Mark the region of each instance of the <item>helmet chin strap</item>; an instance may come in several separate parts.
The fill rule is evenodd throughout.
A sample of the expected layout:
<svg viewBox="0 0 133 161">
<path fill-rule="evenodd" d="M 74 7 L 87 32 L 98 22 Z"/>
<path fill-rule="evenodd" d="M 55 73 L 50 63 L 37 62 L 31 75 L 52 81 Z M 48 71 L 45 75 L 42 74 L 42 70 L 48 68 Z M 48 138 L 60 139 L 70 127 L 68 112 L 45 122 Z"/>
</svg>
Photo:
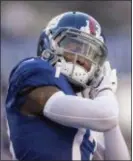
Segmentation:
<svg viewBox="0 0 133 161">
<path fill-rule="evenodd" d="M 57 62 L 55 68 L 56 66 L 55 78 L 59 78 L 60 76 L 62 64 L 61 62 Z"/>
<path fill-rule="evenodd" d="M 59 58 L 55 65 L 55 70 L 56 68 L 55 74 L 55 78 L 59 78 L 60 76 L 60 74 L 62 69 L 63 63 L 66 61 L 61 57 L 59 57 Z"/>
</svg>

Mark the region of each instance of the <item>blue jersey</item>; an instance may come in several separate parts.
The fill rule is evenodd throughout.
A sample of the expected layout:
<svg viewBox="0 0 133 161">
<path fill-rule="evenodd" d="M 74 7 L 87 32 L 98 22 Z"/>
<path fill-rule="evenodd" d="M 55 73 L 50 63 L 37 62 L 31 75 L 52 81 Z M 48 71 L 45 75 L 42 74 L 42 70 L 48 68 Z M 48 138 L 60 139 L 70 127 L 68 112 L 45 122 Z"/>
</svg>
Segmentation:
<svg viewBox="0 0 133 161">
<path fill-rule="evenodd" d="M 77 159 L 82 160 L 89 160 L 93 153 L 95 148 L 95 141 L 90 139 L 90 130 L 72 128 L 61 125 L 54 122 L 45 117 L 42 119 L 38 117 L 26 116 L 20 113 L 20 106 L 25 103 L 26 97 L 25 95 L 20 95 L 20 92 L 27 87 L 31 87 L 36 88 L 42 86 L 56 86 L 66 94 L 69 95 L 75 95 L 73 90 L 66 77 L 61 74 L 59 78 L 55 78 L 55 71 L 54 67 L 44 60 L 38 57 L 36 58 L 28 58 L 20 62 L 12 71 L 10 75 L 9 82 L 9 87 L 6 102 L 6 106 L 7 118 L 9 126 L 10 132 L 10 136 L 16 157 L 19 160 L 47 160 L 73 160 Z"/>
</svg>

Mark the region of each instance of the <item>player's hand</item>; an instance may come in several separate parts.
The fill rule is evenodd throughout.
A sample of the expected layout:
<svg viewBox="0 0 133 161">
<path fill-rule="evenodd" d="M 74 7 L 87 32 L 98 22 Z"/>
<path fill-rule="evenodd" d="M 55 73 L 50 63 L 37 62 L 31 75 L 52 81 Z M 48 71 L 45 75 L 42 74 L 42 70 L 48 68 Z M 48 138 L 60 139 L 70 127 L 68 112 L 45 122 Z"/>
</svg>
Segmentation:
<svg viewBox="0 0 133 161">
<path fill-rule="evenodd" d="M 101 74 L 98 79 L 99 79 L 100 82 L 95 85 L 94 83 L 92 86 L 90 92 L 90 96 L 91 98 L 95 98 L 97 94 L 101 91 L 108 89 L 112 90 L 114 93 L 116 92 L 117 88 L 117 84 L 118 84 L 117 80 L 116 69 L 114 69 L 112 70 L 110 66 L 110 64 L 107 60 L 104 65 L 103 70 Z"/>
</svg>

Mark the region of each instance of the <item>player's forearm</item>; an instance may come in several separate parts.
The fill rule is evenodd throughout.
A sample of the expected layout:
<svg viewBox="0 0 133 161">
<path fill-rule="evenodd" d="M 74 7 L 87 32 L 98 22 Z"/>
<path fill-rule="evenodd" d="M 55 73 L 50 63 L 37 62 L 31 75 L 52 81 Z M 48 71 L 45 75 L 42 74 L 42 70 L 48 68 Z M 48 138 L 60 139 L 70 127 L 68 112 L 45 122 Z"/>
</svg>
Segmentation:
<svg viewBox="0 0 133 161">
<path fill-rule="evenodd" d="M 124 139 L 119 126 L 117 126 L 112 129 L 106 132 L 104 132 L 105 146 L 105 160 L 130 160 L 130 157 L 127 146 Z"/>
<path fill-rule="evenodd" d="M 66 95 L 62 93 L 57 93 L 52 96 L 48 101 L 44 109 L 44 115 L 48 117 L 50 119 L 58 123 L 68 126 L 80 128 L 80 127 L 89 128 L 97 131 L 101 131 L 102 132 L 114 127 L 117 123 L 118 119 L 118 111 L 116 110 L 117 102 L 113 95 L 111 91 L 110 91 L 107 96 L 100 96 L 96 98 L 93 100 L 74 96 Z"/>
</svg>

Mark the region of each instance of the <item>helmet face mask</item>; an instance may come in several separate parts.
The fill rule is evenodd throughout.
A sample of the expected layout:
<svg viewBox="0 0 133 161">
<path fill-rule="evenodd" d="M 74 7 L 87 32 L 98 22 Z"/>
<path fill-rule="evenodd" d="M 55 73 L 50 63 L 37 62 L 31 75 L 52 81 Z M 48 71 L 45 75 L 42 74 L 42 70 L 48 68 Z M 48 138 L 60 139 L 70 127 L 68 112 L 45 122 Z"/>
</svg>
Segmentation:
<svg viewBox="0 0 133 161">
<path fill-rule="evenodd" d="M 86 32 L 86 27 L 84 32 L 83 29 L 85 27 L 80 27 L 82 30 L 72 27 L 68 27 L 64 25 L 66 27 L 57 27 L 59 25 L 56 25 L 56 29 L 56 30 L 52 28 L 48 27 L 47 32 L 48 35 L 52 53 L 53 53 L 54 57 L 52 61 L 52 65 L 53 63 L 56 67 L 56 64 L 59 60 L 62 64 L 61 73 L 68 77 L 69 81 L 73 83 L 80 86 L 84 87 L 88 86 L 88 82 L 92 80 L 102 67 L 104 62 L 105 62 L 107 55 L 107 49 L 103 41 L 102 40 L 99 31 L 97 35 L 96 35 Z M 66 20 L 64 17 L 64 21 Z M 47 50 L 46 48 L 44 51 Z M 45 55 L 44 53 L 43 56 Z"/>
<path fill-rule="evenodd" d="M 75 54 L 76 56 L 76 54 L 81 56 L 92 61 L 94 63 L 100 66 L 102 66 L 104 61 L 105 61 L 107 54 L 107 49 L 103 42 L 91 35 L 83 33 L 81 30 L 80 33 L 78 33 L 76 32 L 78 31 L 73 29 L 71 32 L 71 29 L 67 29 L 67 30 L 58 36 L 55 37 L 57 38 L 51 38 L 56 42 L 53 42 L 57 45 L 54 45 L 54 50 L 57 51 L 58 51 L 58 48 L 61 48 L 59 49 L 68 53 Z M 61 54 L 62 56 L 62 53 L 58 53 Z"/>
</svg>

